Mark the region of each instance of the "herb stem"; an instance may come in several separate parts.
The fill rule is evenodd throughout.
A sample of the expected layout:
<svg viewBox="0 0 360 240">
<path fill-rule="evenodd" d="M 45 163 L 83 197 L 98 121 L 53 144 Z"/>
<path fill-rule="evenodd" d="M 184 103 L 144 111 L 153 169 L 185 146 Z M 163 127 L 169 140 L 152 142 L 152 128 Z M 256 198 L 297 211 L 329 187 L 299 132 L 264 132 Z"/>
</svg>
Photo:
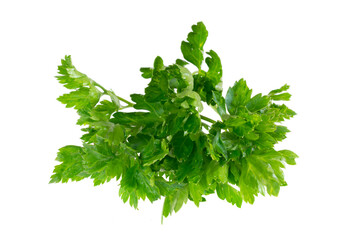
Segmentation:
<svg viewBox="0 0 360 240">
<path fill-rule="evenodd" d="M 130 107 L 134 106 L 134 103 L 132 103 L 129 101 L 118 96 L 116 97 L 123 102 L 127 103 L 129 107 L 130 105 Z"/>
<path fill-rule="evenodd" d="M 215 122 L 216 124 L 216 121 L 205 116 L 201 115 L 200 114 L 201 119 L 205 120 L 206 121 L 214 124 Z"/>
<path fill-rule="evenodd" d="M 108 90 L 104 88 L 104 87 L 93 80 L 92 80 L 95 86 L 96 86 L 103 90 L 106 95 L 108 91 Z"/>
<path fill-rule="evenodd" d="M 129 105 L 125 107 L 130 107 L 134 106 L 134 103 L 132 103 L 129 101 L 125 99 L 118 96 L 116 96 L 119 100 L 128 104 Z M 103 90 L 105 92 L 103 93 L 108 95 L 108 90 L 106 89 L 101 85 L 94 81 L 93 81 L 95 86 L 96 86 Z"/>
<path fill-rule="evenodd" d="M 210 126 L 203 122 L 200 123 L 207 129 L 211 128 L 210 127 Z"/>
</svg>

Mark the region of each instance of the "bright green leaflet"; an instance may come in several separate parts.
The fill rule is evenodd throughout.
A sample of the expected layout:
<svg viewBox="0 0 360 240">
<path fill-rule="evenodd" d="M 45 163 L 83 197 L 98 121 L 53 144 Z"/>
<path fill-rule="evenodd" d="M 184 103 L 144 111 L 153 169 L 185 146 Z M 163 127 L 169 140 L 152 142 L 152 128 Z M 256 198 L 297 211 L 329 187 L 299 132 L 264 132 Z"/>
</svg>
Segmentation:
<svg viewBox="0 0 360 240">
<path fill-rule="evenodd" d="M 154 201 L 164 198 L 162 216 L 167 217 L 178 210 L 190 200 L 198 207 L 206 200 L 206 196 L 216 192 L 219 198 L 239 207 L 245 202 L 252 204 L 258 194 L 278 196 L 281 187 L 287 185 L 283 170 L 286 164 L 294 165 L 297 155 L 289 150 L 275 150 L 273 145 L 285 139 L 289 130 L 281 124 L 284 120 L 293 117 L 296 113 L 284 104 L 276 101 L 288 101 L 291 96 L 287 91 L 289 86 L 285 85 L 266 94 L 253 95 L 244 78 L 237 81 L 223 96 L 222 83 L 222 66 L 219 55 L 211 49 L 204 56 L 204 47 L 208 34 L 203 22 L 198 22 L 181 45 L 181 50 L 185 60 L 179 59 L 172 65 L 165 65 L 161 57 L 156 57 L 153 67 L 141 67 L 142 77 L 149 80 L 144 94 L 135 93 L 130 95 L 132 102 L 116 95 L 113 91 L 108 90 L 75 68 L 70 56 L 65 56 L 58 68 L 59 74 L 56 79 L 72 92 L 59 96 L 58 100 L 69 108 L 74 108 L 80 116 L 76 123 L 83 127 L 82 146 L 69 145 L 60 148 L 56 160 L 61 163 L 56 166 L 51 177 L 50 183 L 79 181 L 85 178 L 91 178 L 96 186 L 114 179 L 119 182 L 119 196 L 137 210 L 139 199 Z M 200 114 L 205 104 L 209 106 L 221 117 L 221 121 L 216 121 Z M 191 62 L 198 70 L 192 73 L 186 66 Z M 208 70 L 202 68 L 204 60 Z M 103 99 L 106 94 L 108 99 Z"/>
</svg>

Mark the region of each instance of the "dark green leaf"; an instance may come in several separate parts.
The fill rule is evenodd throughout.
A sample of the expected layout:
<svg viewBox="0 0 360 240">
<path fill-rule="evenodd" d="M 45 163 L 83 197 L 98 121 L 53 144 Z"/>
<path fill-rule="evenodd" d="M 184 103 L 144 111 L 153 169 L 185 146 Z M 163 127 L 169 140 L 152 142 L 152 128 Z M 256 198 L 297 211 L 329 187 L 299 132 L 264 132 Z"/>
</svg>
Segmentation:
<svg viewBox="0 0 360 240">
<path fill-rule="evenodd" d="M 209 68 L 208 72 L 206 73 L 206 77 L 210 79 L 211 79 L 215 86 L 219 83 L 223 81 L 221 80 L 222 74 L 222 67 L 220 59 L 216 52 L 212 50 L 206 53 L 210 56 L 205 59 L 205 61 Z M 223 89 L 218 89 L 219 91 Z M 223 86 L 219 86 L 219 88 L 221 87 Z"/>
<path fill-rule="evenodd" d="M 153 69 L 151 68 L 140 68 L 140 70 L 142 73 L 142 77 L 146 79 L 148 79 L 152 77 L 153 73 Z"/>
<path fill-rule="evenodd" d="M 221 92 L 216 91 L 212 91 L 213 97 L 214 103 L 215 101 L 217 111 L 222 118 L 226 113 L 225 100 L 221 94 Z"/>
<path fill-rule="evenodd" d="M 208 34 L 207 30 L 202 22 L 200 22 L 196 24 L 198 25 L 193 25 L 192 28 L 193 31 L 188 34 L 187 42 L 183 41 L 181 45 L 181 50 L 185 59 L 193 64 L 200 69 L 203 59 L 203 46 L 207 38 Z"/>
<path fill-rule="evenodd" d="M 184 132 L 180 131 L 173 136 L 171 141 L 174 151 L 175 156 L 180 159 L 186 159 L 191 153 L 193 149 L 194 145 L 193 141 L 190 139 L 189 135 L 184 136 Z"/>
<path fill-rule="evenodd" d="M 252 90 L 250 90 L 246 84 L 245 80 L 241 79 L 240 81 L 235 82 L 234 86 L 230 88 L 229 89 L 226 96 L 225 100 L 227 108 L 230 114 L 235 115 L 239 114 L 242 108 L 248 103 L 251 97 Z"/>
<path fill-rule="evenodd" d="M 184 125 L 184 130 L 191 133 L 194 133 L 200 130 L 201 125 L 201 121 L 200 117 L 196 114 L 191 114 L 187 119 Z"/>
<path fill-rule="evenodd" d="M 176 64 L 181 65 L 179 66 L 184 66 L 188 64 L 189 63 L 185 61 L 180 59 L 176 59 Z"/>
<path fill-rule="evenodd" d="M 154 71 L 158 72 L 159 71 L 164 69 L 164 64 L 162 58 L 159 56 L 158 55 L 155 59 L 154 64 Z"/>
<path fill-rule="evenodd" d="M 164 110 L 162 104 L 158 103 L 150 103 L 146 101 L 144 95 L 138 94 L 132 94 L 131 96 L 130 94 L 132 101 L 134 101 L 136 104 L 134 106 L 135 109 L 143 110 L 147 110 L 152 113 L 158 116 L 161 116 L 164 112 Z"/>
<path fill-rule="evenodd" d="M 151 124 L 158 120 L 158 118 L 152 114 L 151 113 L 139 112 L 128 112 L 130 113 L 124 112 L 118 112 L 113 115 L 114 118 L 110 119 L 111 122 L 126 125 L 137 124 L 142 125 Z"/>
<path fill-rule="evenodd" d="M 145 100 L 150 103 L 157 102 L 164 100 L 166 100 L 168 95 L 168 79 L 167 72 L 165 71 L 159 71 L 161 72 L 156 72 L 154 73 L 151 81 L 148 86 L 145 90 Z"/>
<path fill-rule="evenodd" d="M 213 145 L 215 150 L 219 153 L 223 155 L 226 160 L 228 158 L 227 149 L 226 149 L 224 144 L 221 138 L 220 132 L 219 130 L 213 139 L 212 143 Z"/>
<path fill-rule="evenodd" d="M 208 35 L 208 33 L 205 26 L 202 22 L 198 22 L 197 24 L 192 26 L 192 32 L 189 33 L 187 38 L 188 42 L 192 44 L 193 46 L 199 48 L 197 49 L 203 50 L 203 47 Z"/>
<path fill-rule="evenodd" d="M 194 182 L 198 182 L 200 180 L 201 176 L 201 167 L 203 163 L 203 151 L 205 146 L 205 142 L 206 140 L 205 136 L 198 136 L 193 147 L 194 148 L 189 157 L 185 158 L 184 159 L 182 163 L 180 165 L 176 174 L 177 179 L 181 182 L 182 181 L 186 178 L 190 181 Z"/>
</svg>

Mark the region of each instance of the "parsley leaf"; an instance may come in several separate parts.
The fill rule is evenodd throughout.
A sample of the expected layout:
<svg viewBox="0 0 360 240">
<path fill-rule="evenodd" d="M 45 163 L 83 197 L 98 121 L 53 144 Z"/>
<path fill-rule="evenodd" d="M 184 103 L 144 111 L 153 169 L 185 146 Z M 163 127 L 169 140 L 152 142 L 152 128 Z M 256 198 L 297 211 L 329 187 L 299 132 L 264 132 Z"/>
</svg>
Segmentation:
<svg viewBox="0 0 360 240">
<path fill-rule="evenodd" d="M 192 63 L 199 69 L 201 69 L 201 65 L 203 61 L 204 57 L 203 56 L 203 47 L 207 38 L 208 34 L 208 33 L 205 26 L 202 22 L 200 22 L 195 25 L 191 26 L 193 31 L 188 34 L 187 41 L 183 41 L 181 45 L 181 50 L 185 59 Z"/>
</svg>

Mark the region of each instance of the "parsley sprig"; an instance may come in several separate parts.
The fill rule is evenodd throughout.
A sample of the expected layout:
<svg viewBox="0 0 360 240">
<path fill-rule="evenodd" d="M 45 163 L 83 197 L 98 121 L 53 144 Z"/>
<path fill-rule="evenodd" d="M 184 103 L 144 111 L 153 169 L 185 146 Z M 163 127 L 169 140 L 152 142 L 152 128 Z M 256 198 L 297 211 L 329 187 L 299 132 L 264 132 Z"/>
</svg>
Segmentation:
<svg viewBox="0 0 360 240">
<path fill-rule="evenodd" d="M 112 90 L 108 90 L 75 68 L 69 55 L 64 57 L 59 68 L 59 82 L 72 91 L 59 97 L 58 100 L 69 108 L 74 108 L 80 116 L 76 124 L 83 126 L 82 146 L 69 145 L 60 148 L 56 159 L 61 163 L 55 167 L 50 183 L 76 181 L 86 178 L 92 178 L 95 186 L 115 179 L 120 181 L 119 194 L 122 200 L 137 209 L 139 199 L 154 201 L 165 197 L 162 215 L 166 217 L 177 211 L 190 199 L 197 207 L 205 200 L 205 196 L 216 192 L 219 198 L 239 207 L 244 201 L 252 204 L 259 193 L 277 196 L 281 187 L 286 185 L 283 170 L 286 164 L 295 165 L 296 154 L 289 150 L 275 150 L 274 145 L 286 138 L 287 128 L 279 123 L 294 116 L 295 112 L 277 101 L 288 101 L 291 95 L 287 92 L 289 86 L 285 85 L 264 95 L 260 94 L 254 95 L 244 79 L 235 82 L 234 86 L 228 89 L 225 98 L 222 93 L 222 67 L 220 59 L 216 52 L 210 49 L 205 55 L 203 50 L 208 34 L 203 22 L 192 25 L 192 31 L 180 46 L 185 60 L 177 59 L 174 64 L 165 66 L 161 57 L 156 57 L 153 67 L 141 68 L 142 76 L 150 81 L 143 94 L 131 94 L 131 102 L 116 95 Z M 221 120 L 216 121 L 200 114 L 205 103 L 220 115 Z M 198 70 L 192 73 L 186 66 L 192 63 Z M 202 67 L 204 60 L 207 67 L 207 72 Z M 121 111 L 131 107 L 133 111 Z"/>
</svg>

